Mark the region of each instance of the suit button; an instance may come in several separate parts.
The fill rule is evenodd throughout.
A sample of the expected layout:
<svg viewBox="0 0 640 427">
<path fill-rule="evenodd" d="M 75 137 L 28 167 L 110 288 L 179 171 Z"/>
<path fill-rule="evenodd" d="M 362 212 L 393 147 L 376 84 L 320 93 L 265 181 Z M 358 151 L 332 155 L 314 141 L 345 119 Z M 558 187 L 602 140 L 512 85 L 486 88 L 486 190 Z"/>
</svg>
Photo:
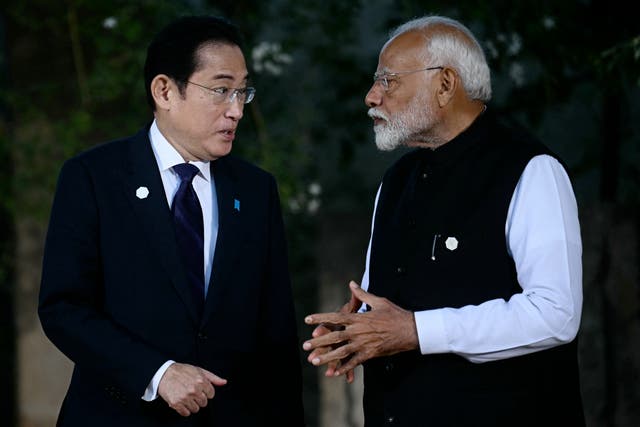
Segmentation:
<svg viewBox="0 0 640 427">
<path fill-rule="evenodd" d="M 404 275 L 406 271 L 407 270 L 403 267 L 399 266 L 398 268 L 397 266 L 396 273 L 399 275 Z"/>
<path fill-rule="evenodd" d="M 424 180 L 428 179 L 432 174 L 433 172 L 432 168 L 429 166 L 428 166 L 422 171 L 421 176 L 421 178 Z"/>
<path fill-rule="evenodd" d="M 385 370 L 387 373 L 391 373 L 392 372 L 394 368 L 393 363 L 390 362 L 385 364 Z"/>
<path fill-rule="evenodd" d="M 395 422 L 395 418 L 392 416 L 388 416 L 386 420 L 386 423 L 389 424 L 393 424 Z"/>
</svg>

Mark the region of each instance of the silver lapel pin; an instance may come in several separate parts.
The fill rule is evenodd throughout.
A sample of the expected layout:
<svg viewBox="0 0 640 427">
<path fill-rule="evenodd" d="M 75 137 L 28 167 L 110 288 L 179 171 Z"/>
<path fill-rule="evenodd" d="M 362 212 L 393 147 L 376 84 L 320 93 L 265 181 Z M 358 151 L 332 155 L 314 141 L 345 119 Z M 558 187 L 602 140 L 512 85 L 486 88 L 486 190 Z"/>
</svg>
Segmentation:
<svg viewBox="0 0 640 427">
<path fill-rule="evenodd" d="M 137 188 L 136 193 L 136 197 L 140 199 L 144 199 L 148 197 L 149 193 L 149 192 L 148 188 L 144 186 L 141 186 Z"/>
<path fill-rule="evenodd" d="M 445 245 L 448 250 L 453 251 L 457 249 L 459 241 L 454 237 L 448 237 L 445 241 Z M 435 261 L 436 260 L 435 251 L 435 250 L 437 239 L 441 237 L 441 235 L 439 234 L 435 234 L 433 239 L 432 246 L 432 250 L 431 259 Z"/>
<path fill-rule="evenodd" d="M 458 240 L 454 237 L 448 237 L 445 242 L 445 247 L 451 251 L 457 249 L 458 245 Z"/>
</svg>

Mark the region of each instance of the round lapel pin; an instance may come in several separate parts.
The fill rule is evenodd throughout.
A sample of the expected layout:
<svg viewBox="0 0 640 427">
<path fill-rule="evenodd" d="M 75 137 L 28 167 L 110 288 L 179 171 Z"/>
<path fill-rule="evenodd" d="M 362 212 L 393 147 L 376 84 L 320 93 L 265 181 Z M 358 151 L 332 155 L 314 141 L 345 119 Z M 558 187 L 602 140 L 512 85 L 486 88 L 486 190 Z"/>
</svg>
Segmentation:
<svg viewBox="0 0 640 427">
<path fill-rule="evenodd" d="M 138 187 L 136 191 L 136 197 L 140 199 L 144 199 L 148 197 L 149 193 L 149 191 L 147 187 L 143 186 L 139 187 Z"/>
<path fill-rule="evenodd" d="M 445 247 L 451 251 L 457 249 L 458 245 L 458 240 L 454 237 L 448 237 L 445 242 Z"/>
</svg>

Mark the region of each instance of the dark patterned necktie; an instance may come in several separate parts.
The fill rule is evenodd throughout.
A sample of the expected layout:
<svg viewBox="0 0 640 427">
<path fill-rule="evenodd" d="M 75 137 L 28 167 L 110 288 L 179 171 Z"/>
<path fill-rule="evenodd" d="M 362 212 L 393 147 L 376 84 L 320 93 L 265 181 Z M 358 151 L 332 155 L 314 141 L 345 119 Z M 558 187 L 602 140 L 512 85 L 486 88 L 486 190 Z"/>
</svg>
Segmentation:
<svg viewBox="0 0 640 427">
<path fill-rule="evenodd" d="M 177 244 L 187 275 L 189 284 L 193 291 L 199 306 L 198 307 L 200 314 L 204 301 L 204 262 L 203 247 L 204 243 L 203 232 L 203 219 L 201 206 L 192 184 L 192 180 L 199 170 L 196 166 L 185 163 L 173 166 L 181 181 L 172 203 L 172 210 L 175 226 Z"/>
</svg>

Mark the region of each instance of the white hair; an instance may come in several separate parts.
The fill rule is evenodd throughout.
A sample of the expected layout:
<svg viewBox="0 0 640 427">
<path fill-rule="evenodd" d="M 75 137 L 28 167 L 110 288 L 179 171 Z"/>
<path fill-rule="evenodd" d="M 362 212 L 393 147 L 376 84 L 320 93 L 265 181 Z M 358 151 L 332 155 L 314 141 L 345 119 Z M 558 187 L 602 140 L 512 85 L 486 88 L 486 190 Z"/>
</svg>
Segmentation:
<svg viewBox="0 0 640 427">
<path fill-rule="evenodd" d="M 486 102 L 491 99 L 491 84 L 490 71 L 482 47 L 468 28 L 456 20 L 441 16 L 427 16 L 411 20 L 401 25 L 392 31 L 389 39 L 386 43 L 385 47 L 398 36 L 410 31 L 419 31 L 428 36 L 425 48 L 425 56 L 429 58 L 432 66 L 448 66 L 455 69 L 461 78 L 467 96 L 472 99 Z M 427 34 L 427 29 L 439 28 Z"/>
</svg>

